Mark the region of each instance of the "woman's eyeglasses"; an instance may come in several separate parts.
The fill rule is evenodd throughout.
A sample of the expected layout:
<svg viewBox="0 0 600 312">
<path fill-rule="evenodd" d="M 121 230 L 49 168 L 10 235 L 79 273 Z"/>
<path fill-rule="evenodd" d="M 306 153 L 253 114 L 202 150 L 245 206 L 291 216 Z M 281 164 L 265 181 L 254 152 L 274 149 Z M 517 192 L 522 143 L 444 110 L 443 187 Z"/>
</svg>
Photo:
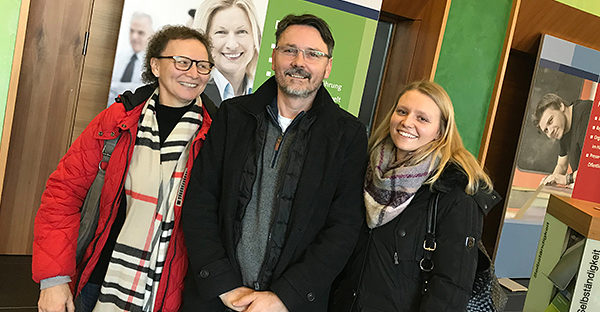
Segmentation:
<svg viewBox="0 0 600 312">
<path fill-rule="evenodd" d="M 197 72 L 200 74 L 206 75 L 210 73 L 212 68 L 213 68 L 214 64 L 209 61 L 205 60 L 194 60 L 189 58 L 185 56 L 158 56 L 157 59 L 173 59 L 175 68 L 182 71 L 186 71 L 190 69 L 194 63 L 196 64 Z"/>
</svg>

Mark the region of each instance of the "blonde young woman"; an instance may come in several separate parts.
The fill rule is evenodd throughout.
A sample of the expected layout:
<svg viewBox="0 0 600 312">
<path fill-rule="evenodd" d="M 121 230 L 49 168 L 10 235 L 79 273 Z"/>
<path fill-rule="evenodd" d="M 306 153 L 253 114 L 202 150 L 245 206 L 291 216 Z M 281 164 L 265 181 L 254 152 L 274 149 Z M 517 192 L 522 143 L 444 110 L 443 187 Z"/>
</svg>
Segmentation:
<svg viewBox="0 0 600 312">
<path fill-rule="evenodd" d="M 374 132 L 369 143 L 370 159 L 365 181 L 364 196 L 366 211 L 366 223 L 354 253 L 332 292 L 331 311 L 465 311 L 477 267 L 478 252 L 477 241 L 481 238 L 483 215 L 500 200 L 492 188 L 492 183 L 474 158 L 464 147 L 456 127 L 451 99 L 441 86 L 428 81 L 410 83 L 400 94 L 396 106 L 386 115 L 385 120 Z M 436 249 L 432 254 L 433 268 L 430 273 L 423 273 L 419 263 L 425 256 L 424 244 L 428 204 L 439 193 L 436 228 Z"/>
<path fill-rule="evenodd" d="M 211 40 L 212 47 L 211 51 L 215 61 L 215 67 L 211 74 L 211 78 L 205 92 L 218 107 L 223 100 L 233 97 L 251 93 L 258 57 L 261 35 L 261 30 L 256 15 L 256 10 L 252 0 L 204 0 L 196 11 L 192 27 L 205 32 Z"/>
</svg>

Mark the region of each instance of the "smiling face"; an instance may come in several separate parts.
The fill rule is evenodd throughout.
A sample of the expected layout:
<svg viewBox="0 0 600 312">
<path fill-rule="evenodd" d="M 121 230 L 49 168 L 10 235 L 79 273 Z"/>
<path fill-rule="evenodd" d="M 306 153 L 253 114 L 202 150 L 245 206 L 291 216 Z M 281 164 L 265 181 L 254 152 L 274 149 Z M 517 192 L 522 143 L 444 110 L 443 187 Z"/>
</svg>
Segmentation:
<svg viewBox="0 0 600 312">
<path fill-rule="evenodd" d="M 226 76 L 238 73 L 244 73 L 255 52 L 251 24 L 246 12 L 237 6 L 227 8 L 218 10 L 214 15 L 211 20 L 208 32 L 213 46 L 212 51 L 216 68 Z"/>
<path fill-rule="evenodd" d="M 556 140 L 560 140 L 563 136 L 565 132 L 567 121 L 565 113 L 565 105 L 561 103 L 559 109 L 548 107 L 542 114 L 538 126 L 539 128 L 548 138 Z"/>
<path fill-rule="evenodd" d="M 174 60 L 169 58 L 163 59 L 151 58 L 151 64 L 152 72 L 158 78 L 159 88 L 159 100 L 162 105 L 174 107 L 183 107 L 198 96 L 204 89 L 209 79 L 210 75 L 199 74 L 195 63 L 189 70 L 183 71 L 176 69 L 174 64 Z M 185 56 L 194 60 L 208 60 L 208 55 L 206 47 L 198 40 L 194 39 L 185 39 L 183 40 L 172 40 L 168 42 L 161 56 Z"/>
<path fill-rule="evenodd" d="M 312 62 L 307 62 L 302 51 L 300 51 L 297 56 L 291 57 L 278 52 L 280 50 L 273 50 L 272 57 L 272 68 L 275 73 L 275 77 L 280 91 L 285 95 L 293 97 L 301 97 L 305 98 L 314 95 L 321 85 L 323 79 L 328 78 L 330 73 L 332 64 L 330 58 L 323 57 Z M 313 27 L 304 25 L 291 25 L 283 31 L 276 46 L 282 47 L 286 46 L 302 49 L 306 51 L 315 50 L 327 53 L 327 45 L 322 39 L 318 30 Z"/>
<path fill-rule="evenodd" d="M 440 137 L 441 111 L 434 101 L 428 96 L 416 90 L 411 90 L 404 93 L 399 99 L 395 110 L 390 120 L 390 135 L 393 142 L 397 149 L 397 159 L 404 159 L 409 153 L 413 152 Z"/>
</svg>

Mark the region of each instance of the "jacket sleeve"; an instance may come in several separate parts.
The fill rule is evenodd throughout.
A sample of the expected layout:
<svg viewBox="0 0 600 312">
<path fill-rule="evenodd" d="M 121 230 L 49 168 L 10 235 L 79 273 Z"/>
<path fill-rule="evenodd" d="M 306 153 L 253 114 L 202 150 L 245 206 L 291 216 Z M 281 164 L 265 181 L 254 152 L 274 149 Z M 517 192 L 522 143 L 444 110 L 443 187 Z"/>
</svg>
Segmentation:
<svg viewBox="0 0 600 312">
<path fill-rule="evenodd" d="M 433 254 L 434 269 L 429 282 L 429 292 L 423 296 L 420 311 L 465 311 L 467 302 L 471 294 L 474 277 L 477 268 L 478 254 L 477 242 L 481 237 L 483 214 L 473 197 L 468 196 L 454 201 L 446 206 L 447 210 L 438 215 L 438 220 L 436 234 L 437 247 Z M 469 236 L 476 239 L 470 244 L 467 243 Z M 440 199 L 440 206 L 443 206 L 444 195 Z"/>
<path fill-rule="evenodd" d="M 328 301 L 329 290 L 336 276 L 341 272 L 352 252 L 356 243 L 364 218 L 363 194 L 362 189 L 367 161 L 367 140 L 365 128 L 361 125 L 355 129 L 350 142 L 345 148 L 343 161 L 340 172 L 340 178 L 330 205 L 325 224 L 301 257 L 299 261 L 290 265 L 279 279 L 273 281 L 271 288 L 283 302 L 290 311 L 310 311 L 316 309 L 314 303 Z"/>
<path fill-rule="evenodd" d="M 60 161 L 55 171 L 50 175 L 41 199 L 41 204 L 37 212 L 34 225 L 34 233 L 32 267 L 33 279 L 37 282 L 43 279 L 59 276 L 74 276 L 76 272 L 75 254 L 80 220 L 80 209 L 90 186 L 96 176 L 101 155 L 102 141 L 94 138 L 94 134 L 98 121 L 104 113 L 100 113 L 75 141 Z"/>
<path fill-rule="evenodd" d="M 199 155 L 194 163 L 182 210 L 182 223 L 185 241 L 190 261 L 190 274 L 189 279 L 193 277 L 194 285 L 197 290 L 195 297 L 203 301 L 208 301 L 227 291 L 242 286 L 241 279 L 234 269 L 229 260 L 222 242 L 219 218 L 219 210 L 223 177 L 222 177 L 225 142 L 227 134 L 226 124 L 228 116 L 227 102 L 220 107 L 208 133 Z"/>
</svg>

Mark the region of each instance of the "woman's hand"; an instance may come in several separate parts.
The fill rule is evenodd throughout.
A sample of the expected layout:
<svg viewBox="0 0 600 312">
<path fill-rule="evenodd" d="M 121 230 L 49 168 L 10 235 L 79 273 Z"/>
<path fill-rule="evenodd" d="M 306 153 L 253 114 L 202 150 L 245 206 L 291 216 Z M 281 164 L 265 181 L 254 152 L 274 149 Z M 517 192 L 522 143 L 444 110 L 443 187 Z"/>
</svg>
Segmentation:
<svg viewBox="0 0 600 312">
<path fill-rule="evenodd" d="M 38 303 L 38 311 L 43 312 L 74 312 L 75 309 L 73 301 L 73 297 L 68 284 L 61 284 L 44 289 L 40 291 L 40 295 Z"/>
</svg>

